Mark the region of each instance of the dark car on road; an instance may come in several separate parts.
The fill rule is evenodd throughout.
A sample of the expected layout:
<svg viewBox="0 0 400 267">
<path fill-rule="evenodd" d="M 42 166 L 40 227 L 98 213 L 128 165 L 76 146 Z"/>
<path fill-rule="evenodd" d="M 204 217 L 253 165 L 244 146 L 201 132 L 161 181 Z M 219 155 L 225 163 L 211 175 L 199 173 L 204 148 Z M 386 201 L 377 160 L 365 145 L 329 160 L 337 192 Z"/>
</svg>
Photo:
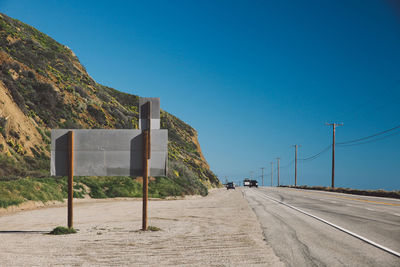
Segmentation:
<svg viewBox="0 0 400 267">
<path fill-rule="evenodd" d="M 251 180 L 250 183 L 250 187 L 254 187 L 258 188 L 258 182 L 255 180 Z"/>
<path fill-rule="evenodd" d="M 233 182 L 230 182 L 226 184 L 226 186 L 227 190 L 231 189 L 235 189 L 235 186 Z"/>
</svg>

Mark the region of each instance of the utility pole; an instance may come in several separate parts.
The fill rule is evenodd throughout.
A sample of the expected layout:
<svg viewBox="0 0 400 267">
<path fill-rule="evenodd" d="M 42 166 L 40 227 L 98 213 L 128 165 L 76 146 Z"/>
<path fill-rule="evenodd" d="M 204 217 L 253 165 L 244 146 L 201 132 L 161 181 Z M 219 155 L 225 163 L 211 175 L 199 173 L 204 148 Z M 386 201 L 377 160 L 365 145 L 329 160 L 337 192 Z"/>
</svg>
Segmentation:
<svg viewBox="0 0 400 267">
<path fill-rule="evenodd" d="M 334 188 L 335 186 L 334 180 L 335 176 L 335 130 L 337 126 L 343 126 L 343 123 L 326 123 L 327 126 L 332 126 L 333 130 L 333 134 L 332 151 L 332 183 L 331 187 Z"/>
<path fill-rule="evenodd" d="M 295 148 L 295 188 L 297 185 L 297 155 L 298 147 L 302 147 L 301 146 L 296 144 L 297 145 L 293 145 Z"/>
<path fill-rule="evenodd" d="M 271 188 L 273 185 L 273 162 L 271 162 Z"/>
<path fill-rule="evenodd" d="M 280 166 L 279 168 L 280 164 L 280 159 L 278 156 L 277 161 L 277 167 L 278 181 L 278 188 L 280 185 Z"/>
<path fill-rule="evenodd" d="M 264 186 L 264 167 L 261 168 L 262 172 L 262 186 Z"/>
</svg>

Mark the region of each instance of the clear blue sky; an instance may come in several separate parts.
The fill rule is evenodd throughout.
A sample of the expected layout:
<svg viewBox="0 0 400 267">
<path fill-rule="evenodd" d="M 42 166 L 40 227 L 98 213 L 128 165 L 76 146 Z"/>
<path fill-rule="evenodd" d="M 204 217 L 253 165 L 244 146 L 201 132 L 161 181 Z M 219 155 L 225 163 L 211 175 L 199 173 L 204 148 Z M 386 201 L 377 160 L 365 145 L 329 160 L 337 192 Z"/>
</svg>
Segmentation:
<svg viewBox="0 0 400 267">
<path fill-rule="evenodd" d="M 370 0 L 236 1 L 62 1 L 0 0 L 0 11 L 31 25 L 71 48 L 77 55 L 91 76 L 98 82 L 126 92 L 143 96 L 161 97 L 162 108 L 177 116 L 197 129 L 203 152 L 213 171 L 224 181 L 227 175 L 231 181 L 242 179 L 252 171 L 254 177 L 261 175 L 261 167 L 265 167 L 269 185 L 271 161 L 281 156 L 281 166 L 288 164 L 294 157 L 293 144 L 300 144 L 299 159 L 313 155 L 331 143 L 332 131 L 324 122 L 343 122 L 345 126 L 337 128 L 337 142 L 364 137 L 400 124 L 400 10 L 398 1 Z M 387 139 L 359 146 L 336 147 L 336 186 L 370 189 L 382 188 L 392 190 L 400 190 L 400 133 Z M 327 152 L 312 162 L 299 163 L 299 184 L 316 185 L 330 185 L 331 173 L 331 153 Z M 294 184 L 294 165 L 281 170 L 281 183 Z"/>
</svg>

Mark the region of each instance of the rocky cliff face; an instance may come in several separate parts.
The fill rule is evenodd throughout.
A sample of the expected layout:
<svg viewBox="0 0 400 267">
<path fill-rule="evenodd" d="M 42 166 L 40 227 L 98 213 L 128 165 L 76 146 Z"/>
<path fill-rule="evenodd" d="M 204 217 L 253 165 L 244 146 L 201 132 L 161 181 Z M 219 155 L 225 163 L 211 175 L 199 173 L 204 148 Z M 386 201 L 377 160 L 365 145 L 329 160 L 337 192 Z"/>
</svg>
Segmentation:
<svg viewBox="0 0 400 267">
<path fill-rule="evenodd" d="M 134 129 L 138 127 L 138 96 L 124 93 L 97 83 L 90 77 L 73 52 L 68 48 L 30 26 L 9 17 L 4 14 L 0 14 L 0 176 L 49 176 L 50 135 L 50 129 L 59 128 L 77 128 Z M 207 163 L 202 154 L 197 138 L 197 133 L 193 128 L 166 111 L 161 112 L 161 128 L 169 129 L 169 141 L 168 145 L 170 166 L 169 176 L 177 178 L 186 175 L 193 176 L 207 186 L 215 186 L 221 184 L 216 176 L 210 171 Z"/>
</svg>

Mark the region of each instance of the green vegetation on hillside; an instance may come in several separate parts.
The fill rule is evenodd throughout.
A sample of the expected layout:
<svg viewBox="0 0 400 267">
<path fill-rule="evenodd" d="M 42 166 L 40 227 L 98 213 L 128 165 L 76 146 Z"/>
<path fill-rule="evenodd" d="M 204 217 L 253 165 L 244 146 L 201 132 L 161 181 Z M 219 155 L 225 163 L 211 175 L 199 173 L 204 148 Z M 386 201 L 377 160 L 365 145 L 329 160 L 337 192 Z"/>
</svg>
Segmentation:
<svg viewBox="0 0 400 267">
<path fill-rule="evenodd" d="M 14 157 L 10 157 L 4 154 L 1 154 L 1 148 L 0 151 L 0 177 L 7 178 L 14 178 L 31 176 L 38 177 L 43 177 L 49 175 L 49 171 L 50 161 L 49 157 L 45 155 L 43 151 L 37 152 L 36 157 L 32 157 L 28 156 L 20 157 L 20 161 L 17 161 Z M 19 155 L 13 155 L 17 157 Z"/>
<path fill-rule="evenodd" d="M 67 177 L 61 178 L 20 178 L 9 180 L 0 180 L 0 208 L 5 208 L 12 205 L 18 205 L 27 201 L 40 201 L 44 202 L 53 200 L 62 201 L 67 197 Z M 142 197 L 142 184 L 131 177 L 75 177 L 74 182 L 74 198 L 83 198 L 86 194 L 93 198 L 135 197 Z M 164 198 L 168 196 L 183 196 L 189 194 L 207 195 L 208 191 L 206 187 L 187 169 L 181 166 L 182 176 L 173 178 L 167 177 L 157 177 L 149 181 L 149 197 L 154 198 Z"/>
<path fill-rule="evenodd" d="M 54 200 L 61 201 L 67 196 L 66 191 L 67 193 L 66 179 L 42 178 L 25 178 L 21 179 L 6 181 L 0 181 L 0 207 L 5 208 L 12 205 L 18 205 L 29 200 L 34 201 L 40 201 L 44 202 Z"/>
</svg>

